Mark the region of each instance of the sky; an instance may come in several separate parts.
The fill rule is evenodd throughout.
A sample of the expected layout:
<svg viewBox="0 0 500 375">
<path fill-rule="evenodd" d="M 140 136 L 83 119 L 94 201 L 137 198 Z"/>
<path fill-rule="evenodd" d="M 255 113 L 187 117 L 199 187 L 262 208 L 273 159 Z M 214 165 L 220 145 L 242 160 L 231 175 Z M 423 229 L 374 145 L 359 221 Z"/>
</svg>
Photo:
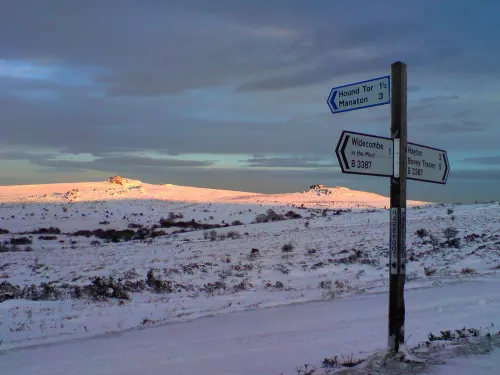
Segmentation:
<svg viewBox="0 0 500 375">
<path fill-rule="evenodd" d="M 338 1 L 334 0 L 106 0 L 0 0 L 0 185 L 100 181 L 116 174 L 147 182 L 273 193 L 303 191 L 313 184 L 340 186 L 389 195 L 389 178 L 342 174 L 335 156 L 335 146 L 343 129 L 390 137 L 390 105 L 332 115 L 326 101 L 332 87 L 390 74 L 390 64 L 400 60 L 408 66 L 408 141 L 446 150 L 452 167 L 447 185 L 408 181 L 408 198 L 449 203 L 500 200 L 500 127 L 497 120 L 500 107 L 500 52 L 499 1 L 491 0 Z"/>
</svg>

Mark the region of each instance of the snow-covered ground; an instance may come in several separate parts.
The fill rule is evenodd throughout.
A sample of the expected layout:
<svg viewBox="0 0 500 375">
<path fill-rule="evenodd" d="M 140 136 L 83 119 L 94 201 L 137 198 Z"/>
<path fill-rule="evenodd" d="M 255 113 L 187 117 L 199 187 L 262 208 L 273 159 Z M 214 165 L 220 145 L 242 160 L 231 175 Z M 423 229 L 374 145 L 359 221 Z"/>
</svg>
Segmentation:
<svg viewBox="0 0 500 375">
<path fill-rule="evenodd" d="M 310 302 L 273 308 L 255 310 L 192 320 L 185 323 L 175 323 L 86 339 L 33 347 L 28 350 L 14 350 L 5 352 L 0 361 L 0 373 L 15 375 L 20 374 L 55 375 L 64 374 L 81 375 L 85 374 L 134 375 L 138 374 L 159 375 L 167 374 L 186 375 L 249 375 L 260 374 L 264 375 L 295 374 L 295 367 L 311 363 L 319 368 L 324 358 L 347 356 L 353 355 L 354 359 L 365 358 L 385 346 L 387 342 L 387 294 L 373 294 L 316 302 Z M 427 339 L 428 332 L 474 326 L 481 322 L 488 324 L 493 319 L 497 319 L 500 306 L 500 279 L 482 277 L 450 285 L 410 290 L 407 294 L 407 315 L 408 347 Z"/>
<path fill-rule="evenodd" d="M 40 357 L 63 349 L 55 343 L 82 338 L 86 340 L 63 346 L 81 345 L 84 352 L 98 347 L 100 342 L 111 350 L 111 340 L 128 337 L 131 345 L 137 340 L 156 342 L 133 354 L 131 347 L 115 355 L 148 362 L 152 360 L 171 368 L 167 373 L 197 374 L 181 369 L 187 361 L 195 363 L 210 362 L 204 374 L 279 373 L 306 362 L 317 363 L 323 356 L 373 351 L 384 347 L 386 342 L 388 235 L 388 199 L 374 194 L 336 188 L 305 191 L 301 193 L 268 195 L 126 181 L 123 186 L 106 182 L 0 187 L 0 239 L 5 242 L 0 251 L 0 349 L 3 353 L 1 373 L 30 373 L 27 366 L 25 372 L 13 372 L 18 352 L 11 350 L 36 345 Z M 495 320 L 489 307 L 497 304 L 500 261 L 500 205 L 496 202 L 473 205 L 442 205 L 408 202 L 408 267 L 406 288 L 408 292 L 408 334 L 411 340 L 422 340 L 432 330 L 464 326 L 483 326 Z M 241 369 L 224 367 L 228 355 L 250 362 L 258 371 L 246 365 Z M 443 229 L 457 228 L 458 247 L 444 238 Z M 433 246 L 428 235 L 420 239 L 414 232 L 423 228 L 439 239 Z M 125 332 L 132 331 L 104 340 L 85 341 L 96 335 Z M 278 358 L 265 361 L 266 349 L 272 354 L 274 346 L 282 348 L 268 358 Z M 83 362 L 72 373 L 87 373 Z M 11 245 L 12 238 L 23 244 L 22 236 L 29 244 Z M 419 301 L 425 305 L 412 305 L 412 294 Z M 265 216 L 278 220 L 258 223 Z M 109 229 L 134 231 L 112 234 Z M 363 341 L 374 329 L 380 332 Z M 254 337 L 271 337 L 270 343 Z M 329 338 L 335 330 L 340 340 Z M 331 335 L 322 336 L 321 326 Z M 222 341 L 211 340 L 221 334 Z M 83 359 L 88 355 L 73 353 Z M 173 354 L 159 355 L 162 350 Z"/>
</svg>

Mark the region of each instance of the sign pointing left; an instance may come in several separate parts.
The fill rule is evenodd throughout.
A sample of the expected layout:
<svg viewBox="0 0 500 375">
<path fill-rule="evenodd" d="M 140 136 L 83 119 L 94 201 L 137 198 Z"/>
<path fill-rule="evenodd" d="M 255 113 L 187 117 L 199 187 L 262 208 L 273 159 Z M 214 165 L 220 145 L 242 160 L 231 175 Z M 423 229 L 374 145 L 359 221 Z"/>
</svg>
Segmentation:
<svg viewBox="0 0 500 375">
<path fill-rule="evenodd" d="M 343 173 L 392 177 L 394 172 L 393 167 L 394 142 L 391 138 L 380 137 L 356 132 L 343 131 L 336 148 L 336 153 L 339 164 Z"/>
<path fill-rule="evenodd" d="M 338 113 L 365 108 L 382 105 L 390 103 L 390 76 L 381 77 L 333 88 L 331 91 L 327 101 L 327 102 L 333 114 Z"/>
</svg>

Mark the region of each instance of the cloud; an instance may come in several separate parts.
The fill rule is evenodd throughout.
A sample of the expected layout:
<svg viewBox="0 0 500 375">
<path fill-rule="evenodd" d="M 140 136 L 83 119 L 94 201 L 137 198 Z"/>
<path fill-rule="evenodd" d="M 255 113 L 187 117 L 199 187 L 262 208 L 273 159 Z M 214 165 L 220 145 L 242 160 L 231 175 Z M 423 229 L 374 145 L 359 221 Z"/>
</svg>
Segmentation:
<svg viewBox="0 0 500 375">
<path fill-rule="evenodd" d="M 1 152 L 0 155 L 0 160 L 29 160 L 33 159 L 37 157 L 50 158 L 56 156 L 52 154 L 48 154 L 40 155 L 30 153 L 13 151 L 8 151 L 10 152 Z"/>
<path fill-rule="evenodd" d="M 49 167 L 58 170 L 70 170 L 74 171 L 79 170 L 112 171 L 122 168 L 161 168 L 182 167 L 187 168 L 212 166 L 215 161 L 207 161 L 187 160 L 168 158 L 161 158 L 163 159 L 149 157 L 128 155 L 114 156 L 103 156 L 90 161 L 72 160 L 57 158 L 56 154 L 35 154 L 20 152 L 4 152 L 0 154 L 0 160 L 27 160 L 36 166 Z"/>
<path fill-rule="evenodd" d="M 459 170 L 455 171 L 452 169 L 450 173 L 450 178 L 458 180 L 465 180 L 469 182 L 480 181 L 488 181 L 492 183 L 498 184 L 500 180 L 500 168 L 497 169 L 493 168 L 488 169 L 466 170 Z"/>
<path fill-rule="evenodd" d="M 42 158 L 43 159 L 29 159 L 34 163 L 40 166 L 59 168 L 98 170 L 111 171 L 124 166 L 131 167 L 147 168 L 154 167 L 164 168 L 173 167 L 201 167 L 213 165 L 213 161 L 199 161 L 191 160 L 169 159 L 156 159 L 149 157 L 132 156 L 124 155 L 125 156 L 104 157 L 98 158 L 92 161 L 82 161 L 66 160 Z"/>
<path fill-rule="evenodd" d="M 352 2 L 322 1 L 312 6 L 308 0 L 287 0 L 239 2 L 228 0 L 173 0 L 166 2 L 151 0 L 89 0 L 77 2 L 54 0 L 50 2 L 3 0 L 0 15 L 0 115 L 0 144 L 19 150 L 20 154 L 3 155 L 3 160 L 22 156 L 23 151 L 58 150 L 67 154 L 93 154 L 99 161 L 65 161 L 57 156 L 26 156 L 28 160 L 65 170 L 88 167 L 104 170 L 127 167 L 114 158 L 116 153 L 139 151 L 164 152 L 172 161 L 179 154 L 263 154 L 249 163 L 248 171 L 267 166 L 276 171 L 291 165 L 309 170 L 335 163 L 334 148 L 342 129 L 388 136 L 390 106 L 335 115 L 330 114 L 325 101 L 331 87 L 388 73 L 392 62 L 399 60 L 408 63 L 408 132 L 410 141 L 448 150 L 451 160 L 456 152 L 496 151 L 500 131 L 496 125 L 499 100 L 497 87 L 500 76 L 499 49 L 492 48 L 500 37 L 497 19 L 500 3 L 496 0 L 448 2 L 425 0 L 376 2 L 365 0 Z M 182 165 L 202 184 L 211 177 L 204 171 L 217 162 L 195 161 L 193 165 Z M 168 169 L 155 160 L 128 159 L 129 167 L 138 172 Z M 280 157 L 276 154 L 321 156 L 320 160 Z M 63 10 L 65 17 L 53 17 Z"/>
<path fill-rule="evenodd" d="M 241 162 L 250 164 L 247 167 L 251 167 L 284 168 L 282 167 L 291 168 L 325 168 L 338 167 L 338 164 L 329 164 L 317 163 L 321 160 L 317 157 L 299 158 L 291 158 L 279 157 L 271 158 L 255 157 L 250 159 L 245 160 L 241 160 Z"/>
<path fill-rule="evenodd" d="M 490 165 L 500 166 L 500 156 L 493 156 L 489 157 L 476 157 L 466 158 L 462 161 L 475 163 L 479 164 Z"/>
<path fill-rule="evenodd" d="M 453 6 L 436 6 L 435 2 L 426 0 L 407 2 L 403 8 L 395 0 L 375 5 L 369 0 L 348 4 L 322 2 L 320 6 L 311 6 L 309 1 L 254 1 L 243 4 L 221 1 L 181 1 L 163 3 L 151 0 L 135 1 L 88 1 L 67 3 L 56 0 L 46 4 L 35 1 L 4 0 L 0 27 L 0 43 L 4 57 L 42 62 L 48 65 L 64 64 L 75 67 L 100 67 L 95 82 L 107 86 L 106 92 L 112 96 L 152 96 L 178 93 L 186 90 L 234 83 L 242 90 L 293 87 L 325 81 L 349 71 L 361 73 L 387 67 L 393 60 L 404 59 L 413 67 L 424 65 L 435 71 L 461 71 L 472 68 L 489 71 L 498 69 L 491 59 L 477 59 L 474 52 L 482 48 L 489 48 L 498 35 L 489 25 L 494 25 L 498 5 L 492 1 L 484 1 L 479 8 L 474 1 L 465 1 Z M 53 15 L 63 6 L 65 10 L 65 19 L 54 19 Z"/>
<path fill-rule="evenodd" d="M 446 121 L 441 123 L 433 123 L 432 126 L 433 131 L 445 134 L 455 133 L 482 133 L 488 128 L 488 124 L 473 120 L 469 119 L 451 122 Z M 429 128 L 429 126 L 423 127 L 424 129 Z"/>
</svg>

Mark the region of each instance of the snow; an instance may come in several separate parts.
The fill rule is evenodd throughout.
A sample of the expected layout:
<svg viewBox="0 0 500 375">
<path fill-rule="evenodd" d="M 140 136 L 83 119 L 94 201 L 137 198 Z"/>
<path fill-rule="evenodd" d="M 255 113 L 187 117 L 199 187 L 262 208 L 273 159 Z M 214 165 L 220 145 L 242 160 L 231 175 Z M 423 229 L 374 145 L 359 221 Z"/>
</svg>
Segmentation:
<svg viewBox="0 0 500 375">
<path fill-rule="evenodd" d="M 497 373 L 500 368 L 500 350 L 496 349 L 491 353 L 484 355 L 454 358 L 447 364 L 434 369 L 433 374 L 436 375 L 468 375 L 472 374 L 479 375 L 488 375 Z"/>
<path fill-rule="evenodd" d="M 19 286 L 48 282 L 60 288 L 89 285 L 96 276 L 120 278 L 132 281 L 145 280 L 148 270 L 175 286 L 173 293 L 157 293 L 147 290 L 130 294 L 130 300 L 73 298 L 67 293 L 59 300 L 39 301 L 16 299 L 0 302 L 0 373 L 38 374 L 141 373 L 135 364 L 152 373 L 202 374 L 288 374 L 296 366 L 309 362 L 318 365 L 327 356 L 356 354 L 364 357 L 385 347 L 387 340 L 387 286 L 388 198 L 338 187 L 287 194 L 261 194 L 165 185 L 159 186 L 128 179 L 123 186 L 106 182 L 0 187 L 0 228 L 11 231 L 0 235 L 0 241 L 31 235 L 33 251 L 0 252 L 0 280 Z M 474 205 L 442 205 L 409 201 L 408 215 L 407 328 L 408 344 L 417 344 L 431 331 L 491 324 L 499 302 L 500 206 L 497 201 Z M 96 238 L 70 235 L 77 230 L 126 229 L 130 223 L 150 227 L 171 213 L 184 215 L 179 220 L 221 225 L 239 220 L 244 224 L 214 229 L 218 236 L 236 230 L 241 237 L 209 241 L 201 230 L 173 234 L 178 228 L 159 228 L 168 234 L 151 239 L 91 244 Z M 417 229 L 427 229 L 444 241 L 442 230 L 450 226 L 458 229 L 461 248 L 443 246 L 437 250 L 414 234 Z M 301 214 L 302 218 L 255 224 L 256 215 L 265 213 L 269 208 L 282 215 L 290 211 Z M 43 240 L 31 231 L 52 226 L 61 230 L 54 240 Z M 293 244 L 292 252 L 282 252 L 282 245 Z M 208 286 L 223 283 L 225 287 L 212 291 Z M 257 256 L 249 255 L 253 248 L 260 250 Z"/>
<path fill-rule="evenodd" d="M 318 302 L 310 302 L 273 308 L 261 309 L 192 320 L 188 322 L 167 324 L 157 327 L 134 330 L 118 334 L 110 334 L 87 339 L 36 346 L 26 350 L 13 350 L 5 352 L 0 363 L 0 373 L 49 375 L 66 374 L 113 374 L 128 375 L 146 373 L 150 375 L 171 374 L 185 375 L 246 374 L 291 374 L 296 366 L 307 363 L 320 364 L 324 358 L 339 355 L 363 358 L 386 346 L 387 340 L 387 294 L 373 294 Z M 500 303 L 500 280 L 488 278 L 451 285 L 411 290 L 407 292 L 407 330 L 411 335 L 408 339 L 409 346 L 426 339 L 429 332 L 466 326 L 470 327 L 482 322 L 487 324 L 496 318 Z"/>
</svg>

